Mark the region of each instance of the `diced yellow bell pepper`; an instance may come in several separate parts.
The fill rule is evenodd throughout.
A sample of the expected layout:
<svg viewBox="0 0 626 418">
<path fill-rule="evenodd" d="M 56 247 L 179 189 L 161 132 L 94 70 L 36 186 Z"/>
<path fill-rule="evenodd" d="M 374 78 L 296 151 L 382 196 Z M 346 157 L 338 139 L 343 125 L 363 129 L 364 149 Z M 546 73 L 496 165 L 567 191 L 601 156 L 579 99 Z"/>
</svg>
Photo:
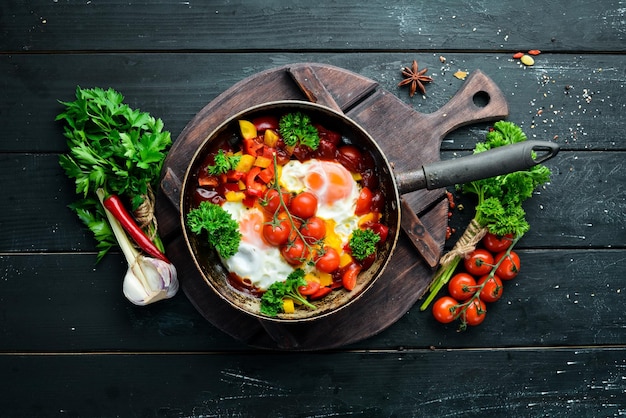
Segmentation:
<svg viewBox="0 0 626 418">
<path fill-rule="evenodd" d="M 381 214 L 378 212 L 369 212 L 361 217 L 358 222 L 358 225 L 361 226 L 366 223 L 369 222 L 377 222 L 380 220 Z"/>
<path fill-rule="evenodd" d="M 230 202 L 241 202 L 245 197 L 245 192 L 227 191 L 225 195 L 226 200 Z"/>
<path fill-rule="evenodd" d="M 352 172 L 351 174 L 353 179 L 358 182 L 362 180 L 362 176 L 361 174 L 356 172 Z"/>
<path fill-rule="evenodd" d="M 243 138 L 246 139 L 252 139 L 257 137 L 258 136 L 257 131 L 255 126 L 252 122 L 245 120 L 239 120 L 239 124 L 241 133 Z"/>
<path fill-rule="evenodd" d="M 272 164 L 272 160 L 269 158 L 261 156 L 257 156 L 255 160 L 253 165 L 256 166 L 263 168 L 267 168 L 268 167 Z"/>
<path fill-rule="evenodd" d="M 340 262 L 339 266 L 342 267 L 344 267 L 352 262 L 353 260 L 350 254 L 343 252 L 340 256 Z"/>
<path fill-rule="evenodd" d="M 330 273 L 320 272 L 319 273 L 319 282 L 321 287 L 326 287 L 331 285 L 333 281 L 332 279 L 332 275 Z"/>
<path fill-rule="evenodd" d="M 315 274 L 311 273 L 307 273 L 304 277 L 304 279 L 308 282 L 320 282 L 320 278 Z"/>
<path fill-rule="evenodd" d="M 283 299 L 283 309 L 284 313 L 291 314 L 289 313 L 294 313 L 295 309 L 294 303 L 293 299 L 288 298 L 284 298 L 286 299 Z"/>
<path fill-rule="evenodd" d="M 245 183 L 243 182 L 245 181 L 239 180 L 238 182 L 238 186 L 239 190 L 243 191 L 246 190 L 247 187 Z"/>
<path fill-rule="evenodd" d="M 276 147 L 279 137 L 277 133 L 271 129 L 267 129 L 264 134 L 264 144 L 270 147 Z"/>
<path fill-rule="evenodd" d="M 245 173 L 249 172 L 253 165 L 255 161 L 256 157 L 248 154 L 243 154 L 234 170 Z"/>
</svg>

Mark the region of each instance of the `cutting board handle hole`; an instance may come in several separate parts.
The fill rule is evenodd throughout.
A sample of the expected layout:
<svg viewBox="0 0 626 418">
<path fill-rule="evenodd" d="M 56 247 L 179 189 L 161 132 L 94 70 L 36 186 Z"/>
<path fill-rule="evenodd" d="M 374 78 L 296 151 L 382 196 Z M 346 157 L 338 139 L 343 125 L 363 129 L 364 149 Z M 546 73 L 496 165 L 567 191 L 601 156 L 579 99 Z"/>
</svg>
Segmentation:
<svg viewBox="0 0 626 418">
<path fill-rule="evenodd" d="M 489 104 L 490 100 L 490 96 L 487 92 L 483 91 L 478 91 L 480 92 L 475 93 L 472 98 L 473 102 L 477 107 L 482 108 L 486 107 Z"/>
</svg>

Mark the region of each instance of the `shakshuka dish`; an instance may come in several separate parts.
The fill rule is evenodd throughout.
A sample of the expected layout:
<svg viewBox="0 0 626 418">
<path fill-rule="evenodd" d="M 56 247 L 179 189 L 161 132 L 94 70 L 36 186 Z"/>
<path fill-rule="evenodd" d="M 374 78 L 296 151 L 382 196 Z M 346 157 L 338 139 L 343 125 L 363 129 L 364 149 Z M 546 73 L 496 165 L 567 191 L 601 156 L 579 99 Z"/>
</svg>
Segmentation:
<svg viewBox="0 0 626 418">
<path fill-rule="evenodd" d="M 387 239 L 389 231 L 381 214 L 385 205 L 385 197 L 379 185 L 379 175 L 373 158 L 367 150 L 360 149 L 339 133 L 326 128 L 301 111 L 276 116 L 269 115 L 238 121 L 238 133 L 214 145 L 193 177 L 197 183 L 193 196 L 193 203 L 186 220 L 188 228 L 196 234 L 205 234 L 210 245 L 214 247 L 228 272 L 229 285 L 259 300 L 261 313 L 268 316 L 293 313 L 295 309 L 316 309 L 312 301 L 322 299 L 332 292 L 342 289 L 349 292 L 355 287 L 360 275 L 373 264 L 378 250 Z"/>
</svg>

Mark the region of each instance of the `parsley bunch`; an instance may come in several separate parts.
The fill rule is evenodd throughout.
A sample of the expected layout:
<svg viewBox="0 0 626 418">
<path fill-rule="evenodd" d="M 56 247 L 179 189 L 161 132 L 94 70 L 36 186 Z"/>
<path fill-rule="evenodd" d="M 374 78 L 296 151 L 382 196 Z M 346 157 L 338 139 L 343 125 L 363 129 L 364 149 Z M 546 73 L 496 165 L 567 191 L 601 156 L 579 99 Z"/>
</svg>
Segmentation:
<svg viewBox="0 0 626 418">
<path fill-rule="evenodd" d="M 312 124 L 309 116 L 300 112 L 285 114 L 279 121 L 279 131 L 282 136 L 285 143 L 287 146 L 305 145 L 314 150 L 318 148 L 320 140 L 318 130 Z"/>
<path fill-rule="evenodd" d="M 453 249 L 441 259 L 439 268 L 429 287 L 430 294 L 421 306 L 420 310 L 425 310 L 443 286 L 449 281 L 468 248 L 473 248 L 480 239 L 487 232 L 502 236 L 509 234 L 515 235 L 511 249 L 530 228 L 525 216 L 526 214 L 522 206 L 523 202 L 531 197 L 536 187 L 549 181 L 551 173 L 549 169 L 540 163 L 528 169 L 475 181 L 458 186 L 462 192 L 476 195 L 478 199 L 476 207 L 476 212 L 468 227 Z M 479 153 L 498 147 L 525 141 L 527 137 L 519 126 L 507 121 L 500 121 L 495 123 L 486 136 L 486 140 L 475 145 L 474 153 Z"/>
<path fill-rule="evenodd" d="M 297 269 L 290 273 L 285 282 L 274 282 L 261 297 L 261 313 L 273 317 L 277 315 L 283 311 L 283 299 L 287 297 L 291 298 L 300 303 L 312 309 L 317 308 L 299 293 L 298 287 L 307 285 L 307 281 L 304 279 L 305 273 L 303 269 Z"/>
<path fill-rule="evenodd" d="M 133 212 L 148 199 L 152 205 L 152 190 L 157 188 L 163 162 L 172 143 L 170 133 L 163 130 L 164 125 L 161 119 L 156 119 L 149 114 L 123 104 L 124 96 L 111 88 L 105 90 L 100 88 L 84 89 L 77 87 L 75 94 L 77 100 L 70 102 L 59 101 L 65 108 L 54 120 L 64 122 L 64 132 L 70 152 L 60 156 L 59 162 L 67 176 L 75 180 L 76 192 L 83 198 L 69 206 L 93 233 L 97 241 L 98 261 L 117 243 L 106 219 L 105 214 L 96 196 L 96 190 L 103 189 L 107 194 L 115 194 L 129 200 Z M 162 245 L 156 234 L 156 225 L 152 219 L 147 227 L 149 236 L 153 236 L 156 245 L 162 250 Z"/>
<path fill-rule="evenodd" d="M 224 209 L 219 205 L 204 200 L 197 208 L 191 210 L 187 215 L 187 224 L 193 233 L 201 234 L 203 230 L 207 232 L 207 239 L 210 245 L 214 247 L 223 258 L 228 258 L 234 255 L 238 250 L 241 238 L 238 222 Z"/>
</svg>

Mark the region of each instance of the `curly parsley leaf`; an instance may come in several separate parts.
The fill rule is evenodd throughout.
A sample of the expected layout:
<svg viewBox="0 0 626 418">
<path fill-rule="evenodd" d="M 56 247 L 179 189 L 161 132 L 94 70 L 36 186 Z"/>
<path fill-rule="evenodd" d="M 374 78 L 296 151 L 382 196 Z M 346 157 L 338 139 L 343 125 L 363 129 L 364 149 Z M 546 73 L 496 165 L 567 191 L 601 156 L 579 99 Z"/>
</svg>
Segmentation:
<svg viewBox="0 0 626 418">
<path fill-rule="evenodd" d="M 192 232 L 196 234 L 200 234 L 206 230 L 208 243 L 214 247 L 219 254 L 226 259 L 232 257 L 238 250 L 241 239 L 238 222 L 232 218 L 231 214 L 224 209 L 219 205 L 206 201 L 202 201 L 198 207 L 190 211 L 187 215 L 187 224 Z"/>
<path fill-rule="evenodd" d="M 273 283 L 261 297 L 261 313 L 265 315 L 274 317 L 283 311 L 283 299 L 290 298 L 312 309 L 316 309 L 315 305 L 311 304 L 306 298 L 301 295 L 298 289 L 301 286 L 306 286 L 308 282 L 304 279 L 305 273 L 303 269 L 296 269 L 289 275 L 285 281 Z"/>
<path fill-rule="evenodd" d="M 318 148 L 320 140 L 318 130 L 312 124 L 309 116 L 299 112 L 286 114 L 279 119 L 279 131 L 286 145 L 290 146 L 305 145 L 314 150 Z"/>
<path fill-rule="evenodd" d="M 547 167 L 537 164 L 529 169 L 479 180 L 461 185 L 462 192 L 476 194 L 478 198 L 475 217 L 479 224 L 488 228 L 490 232 L 500 236 L 510 233 L 520 237 L 529 230 L 529 225 L 525 218 L 525 212 L 522 206 L 523 202 L 532 196 L 534 190 L 540 185 L 547 183 L 550 179 L 551 172 Z M 521 128 L 510 121 L 499 121 L 494 124 L 493 129 L 488 132 L 485 142 L 478 142 L 474 150 L 475 153 L 483 152 L 490 149 L 523 141 L 527 139 Z"/>
<path fill-rule="evenodd" d="M 241 159 L 241 155 L 227 155 L 224 150 L 220 149 L 214 158 L 214 164 L 209 166 L 207 169 L 208 173 L 212 175 L 217 175 L 224 174 L 231 170 L 235 169 Z"/>
<path fill-rule="evenodd" d="M 349 246 L 351 250 L 353 257 L 361 261 L 376 252 L 376 246 L 380 239 L 380 235 L 369 229 L 355 229 L 352 234 L 349 241 Z"/>
</svg>

